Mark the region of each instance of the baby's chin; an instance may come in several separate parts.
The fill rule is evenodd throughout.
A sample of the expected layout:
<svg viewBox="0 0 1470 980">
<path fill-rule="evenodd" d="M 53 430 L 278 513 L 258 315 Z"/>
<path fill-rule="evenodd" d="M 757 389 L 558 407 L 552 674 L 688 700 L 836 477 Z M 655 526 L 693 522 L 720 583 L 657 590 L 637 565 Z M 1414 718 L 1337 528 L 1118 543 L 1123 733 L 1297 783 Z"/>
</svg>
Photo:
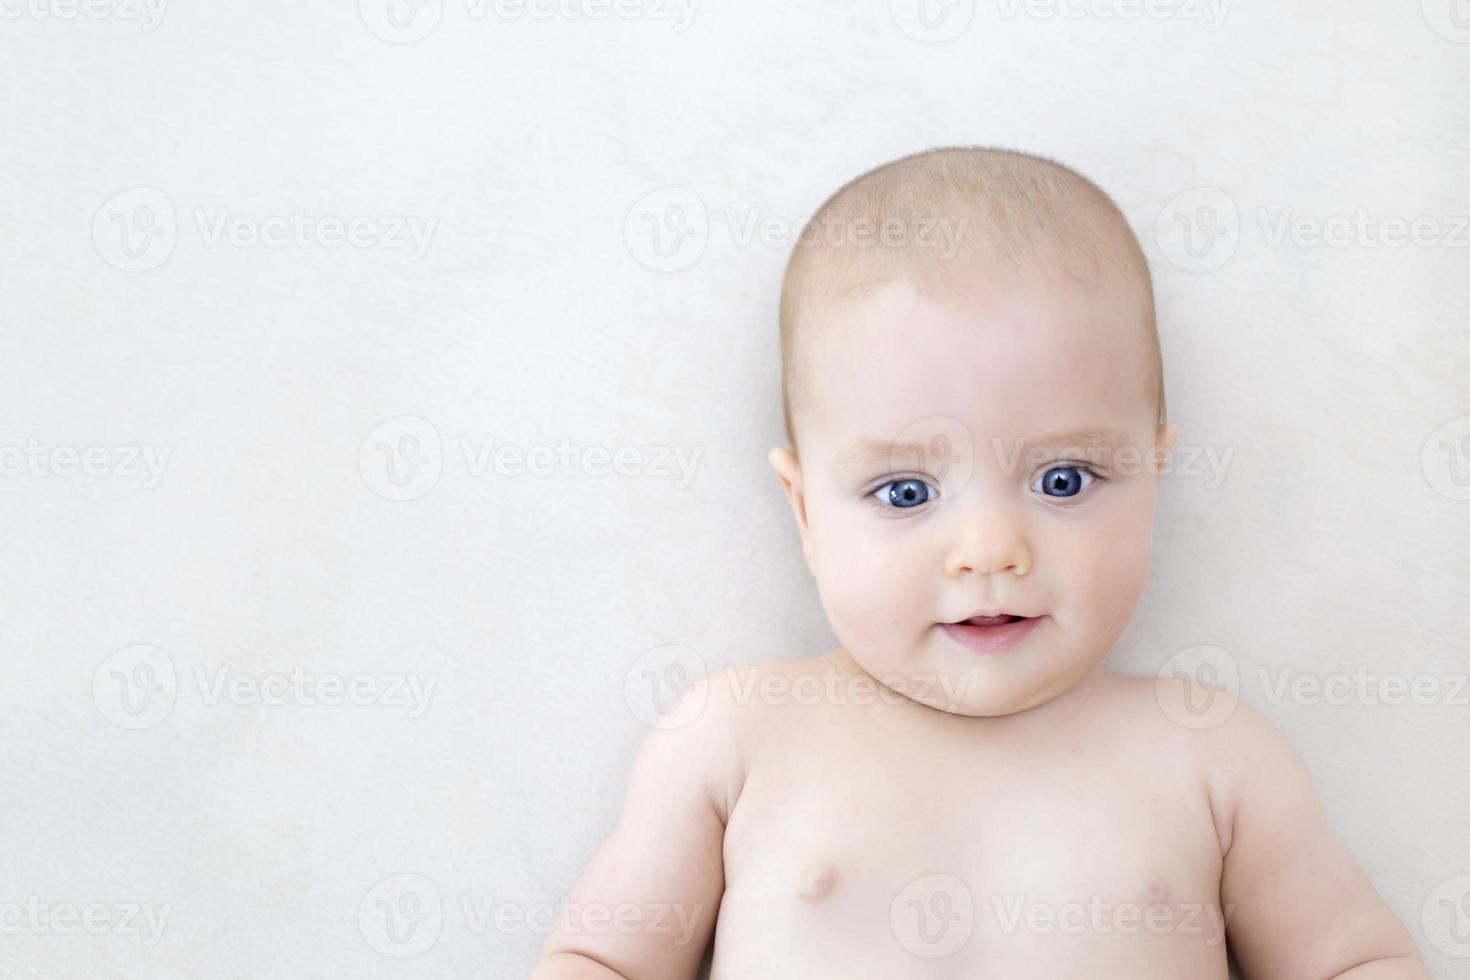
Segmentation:
<svg viewBox="0 0 1470 980">
<path fill-rule="evenodd" d="M 881 683 L 912 701 L 948 714 L 967 717 L 1002 717 L 1016 714 L 1051 699 L 1058 691 L 1036 689 L 1034 685 L 1023 686 L 1012 683 L 999 683 L 972 673 L 944 677 L 926 673 L 921 675 L 897 675 L 890 672 L 878 676 Z"/>
<path fill-rule="evenodd" d="M 1061 662 L 1039 650 L 1020 648 L 999 653 L 975 653 L 941 645 L 924 647 L 903 658 L 878 657 L 868 658 L 856 653 L 853 658 L 882 685 L 912 701 L 949 714 L 970 717 L 1001 717 L 1017 714 L 1050 701 L 1073 687 L 1098 657 L 1083 663 Z"/>
</svg>

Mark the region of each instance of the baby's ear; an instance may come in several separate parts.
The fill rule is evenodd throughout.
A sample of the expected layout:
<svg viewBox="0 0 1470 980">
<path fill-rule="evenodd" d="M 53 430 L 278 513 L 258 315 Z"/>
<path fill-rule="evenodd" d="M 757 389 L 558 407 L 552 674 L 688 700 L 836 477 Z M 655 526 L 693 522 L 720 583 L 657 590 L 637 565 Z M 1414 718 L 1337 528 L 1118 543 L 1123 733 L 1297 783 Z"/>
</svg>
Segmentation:
<svg viewBox="0 0 1470 980">
<path fill-rule="evenodd" d="M 804 493 L 800 465 L 794 453 L 783 447 L 778 447 L 769 452 L 768 459 L 788 499 L 798 526 L 804 555 L 808 568 L 812 570 L 812 560 Z"/>
</svg>

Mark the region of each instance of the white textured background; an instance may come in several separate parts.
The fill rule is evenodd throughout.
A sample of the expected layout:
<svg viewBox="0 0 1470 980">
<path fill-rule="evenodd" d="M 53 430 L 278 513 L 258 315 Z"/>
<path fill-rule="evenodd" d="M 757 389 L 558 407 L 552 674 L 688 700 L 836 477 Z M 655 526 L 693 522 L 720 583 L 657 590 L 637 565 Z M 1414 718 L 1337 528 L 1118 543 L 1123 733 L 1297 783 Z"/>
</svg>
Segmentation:
<svg viewBox="0 0 1470 980">
<path fill-rule="evenodd" d="M 395 30 L 379 2 L 171 3 L 157 20 L 121 0 L 96 0 L 80 15 L 63 0 L 3 0 L 0 37 L 0 528 L 0 976 L 30 978 L 511 978 L 528 974 L 546 930 L 519 922 L 557 904 L 616 817 L 630 758 L 643 737 L 640 655 L 668 643 L 691 647 L 709 670 L 744 660 L 817 653 L 831 640 L 764 453 L 780 439 L 775 309 L 786 243 L 743 238 L 751 220 L 796 227 L 836 185 L 876 163 L 935 144 L 995 142 L 1055 155 L 1101 182 L 1132 218 L 1155 266 L 1170 410 L 1184 444 L 1232 452 L 1224 481 L 1177 475 L 1162 489 L 1153 583 L 1112 662 L 1145 675 L 1202 643 L 1221 648 L 1243 694 L 1291 736 L 1315 776 L 1337 830 L 1444 978 L 1470 975 L 1449 914 L 1470 888 L 1470 696 L 1442 703 L 1470 664 L 1470 230 L 1470 10 L 1458 0 L 1225 3 L 1155 1 L 1153 17 L 1107 17 L 1110 0 L 1071 0 L 1072 18 L 1010 0 L 951 6 L 950 40 L 919 41 L 911 3 L 703 0 L 683 23 L 672 5 L 630 0 L 638 18 L 531 17 L 471 0 L 428 0 Z M 474 465 L 485 444 L 700 452 L 691 483 L 661 473 L 516 475 Z M 411 219 L 432 230 L 425 250 L 211 240 L 219 216 L 253 222 L 298 211 L 311 219 Z M 427 709 L 215 697 L 220 676 L 264 682 L 293 673 L 378 683 L 394 673 L 434 685 Z M 1282 669 L 1325 680 L 1361 668 L 1440 685 L 1440 703 L 1395 705 L 1269 698 Z M 32 904 L 106 905 L 103 934 L 69 933 L 25 919 Z M 1363 211 L 1363 228 L 1335 246 L 1271 236 L 1282 217 L 1318 222 Z M 390 501 L 385 451 L 419 435 L 414 500 Z M 648 216 L 695 229 L 665 261 L 648 235 Z M 1225 231 L 1198 257 L 1184 249 L 1174 214 Z M 1421 244 L 1384 248 L 1378 222 L 1422 219 Z M 158 482 L 120 465 L 132 446 L 170 455 Z M 93 448 L 99 475 L 63 476 L 67 447 Z M 123 921 L 129 903 L 168 916 L 160 937 Z M 380 899 L 407 913 L 421 911 L 390 934 Z"/>
</svg>

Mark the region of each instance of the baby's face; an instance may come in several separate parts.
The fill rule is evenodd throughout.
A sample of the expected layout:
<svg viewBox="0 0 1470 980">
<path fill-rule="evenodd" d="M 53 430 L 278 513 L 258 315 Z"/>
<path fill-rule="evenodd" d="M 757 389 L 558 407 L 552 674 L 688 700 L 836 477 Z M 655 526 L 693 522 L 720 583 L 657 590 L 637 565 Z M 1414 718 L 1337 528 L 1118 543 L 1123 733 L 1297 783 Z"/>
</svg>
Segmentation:
<svg viewBox="0 0 1470 980">
<path fill-rule="evenodd" d="M 979 281 L 963 300 L 941 305 L 903 281 L 894 282 L 802 326 L 814 357 L 801 380 L 805 397 L 798 434 L 802 459 L 778 449 L 771 458 L 787 487 L 826 614 L 841 645 L 868 673 L 917 701 L 971 717 L 1013 714 L 1056 697 L 1090 672 L 1122 633 L 1147 581 L 1158 462 L 1173 444 L 1174 426 L 1158 426 L 1158 406 L 1148 372 L 1146 305 L 1140 294 L 1117 281 L 1088 285 L 1059 279 L 1032 283 Z M 998 653 L 976 650 L 948 625 L 988 611 L 1011 613 L 1036 620 L 1014 645 Z M 1082 433 L 1094 431 L 1113 441 L 1098 443 Z"/>
</svg>

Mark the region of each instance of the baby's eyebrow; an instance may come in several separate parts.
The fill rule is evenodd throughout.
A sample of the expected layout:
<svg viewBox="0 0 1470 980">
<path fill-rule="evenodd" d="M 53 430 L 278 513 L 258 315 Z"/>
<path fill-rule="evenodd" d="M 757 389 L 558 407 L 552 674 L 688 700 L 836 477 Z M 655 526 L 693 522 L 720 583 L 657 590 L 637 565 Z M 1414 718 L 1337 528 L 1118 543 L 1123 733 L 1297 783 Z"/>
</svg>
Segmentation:
<svg viewBox="0 0 1470 980">
<path fill-rule="evenodd" d="M 899 443 L 872 438 L 860 438 L 851 443 L 835 460 L 835 468 L 846 468 L 891 460 L 895 457 L 921 457 L 928 451 L 935 451 L 933 447 L 914 441 Z M 1126 442 L 1125 437 L 1114 429 L 1095 427 L 1024 440 L 1031 445 L 1061 445 L 1080 448 L 1096 444 L 1118 448 Z"/>
<path fill-rule="evenodd" d="M 902 453 L 919 456 L 919 451 L 909 446 L 872 438 L 863 438 L 855 441 L 837 457 L 834 465 L 838 468 L 855 467 L 864 464 L 888 461 L 893 457 Z"/>
<path fill-rule="evenodd" d="M 1067 432 L 1029 440 L 1032 444 L 1043 445 L 1065 444 L 1069 446 L 1090 445 L 1094 443 L 1115 447 L 1123 445 L 1126 441 L 1125 437 L 1116 430 L 1105 428 L 1089 428 L 1071 432 Z"/>
</svg>

